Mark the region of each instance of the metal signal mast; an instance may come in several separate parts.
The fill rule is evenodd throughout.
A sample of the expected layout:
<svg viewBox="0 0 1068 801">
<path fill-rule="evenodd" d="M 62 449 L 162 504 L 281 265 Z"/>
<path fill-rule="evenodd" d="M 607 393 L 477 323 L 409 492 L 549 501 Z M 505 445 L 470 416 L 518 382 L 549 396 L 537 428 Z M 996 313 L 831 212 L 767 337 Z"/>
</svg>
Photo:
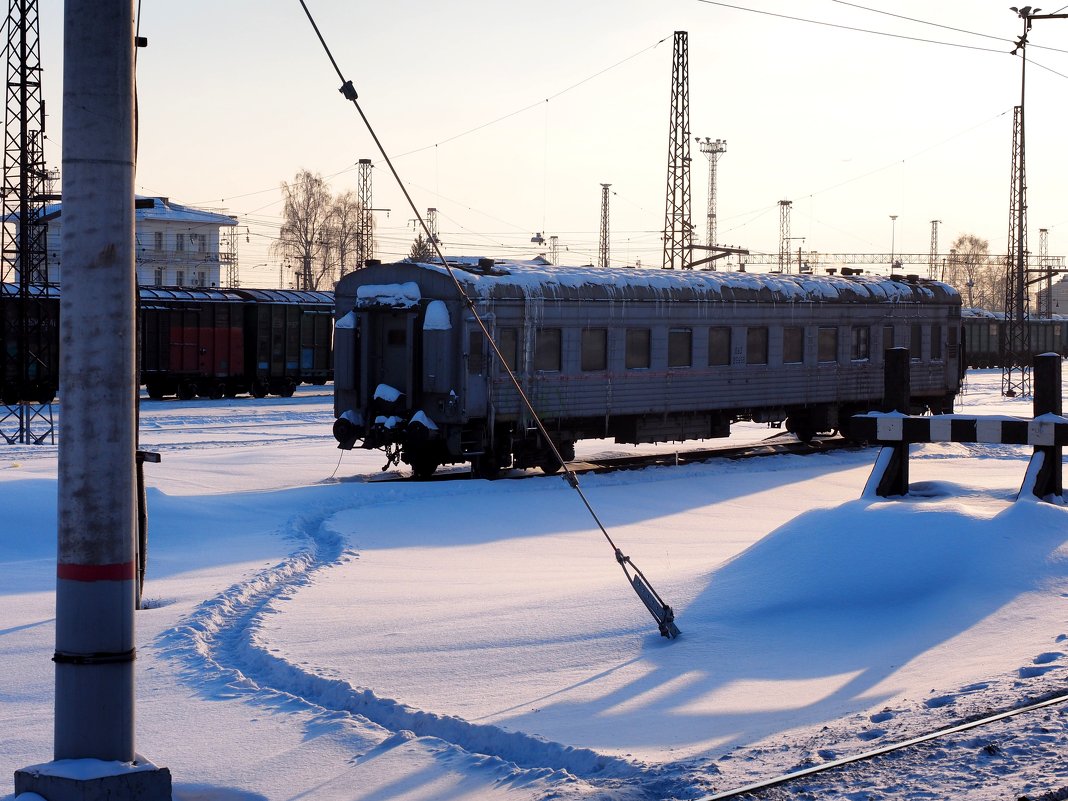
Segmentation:
<svg viewBox="0 0 1068 801">
<path fill-rule="evenodd" d="M 1049 258 L 1048 245 L 1048 236 L 1049 232 L 1047 228 L 1040 228 L 1039 233 L 1039 251 L 1038 255 L 1039 265 L 1039 280 L 1043 285 L 1043 291 L 1041 295 L 1041 300 L 1039 313 L 1041 317 L 1048 319 L 1052 317 L 1052 289 L 1053 261 Z"/>
<path fill-rule="evenodd" d="M 55 317 L 45 313 L 49 296 L 45 209 L 45 201 L 59 198 L 51 193 L 50 181 L 54 178 L 47 170 L 44 161 L 45 113 L 42 92 L 38 9 L 36 0 L 11 0 L 6 21 L 7 80 L 4 155 L 2 250 L 0 277 L 3 294 L 19 296 L 18 314 L 4 316 L 3 340 L 15 344 L 1 355 L 3 372 L 16 378 L 18 398 L 6 391 L 2 402 L 6 408 L 0 423 L 18 419 L 17 429 L 2 434 L 8 442 L 40 444 L 54 436 L 50 403 L 57 387 L 47 377 L 58 373 L 58 355 L 51 346 L 54 337 L 45 328 L 56 323 Z"/>
<path fill-rule="evenodd" d="M 663 269 L 691 269 L 692 226 L 690 215 L 691 201 L 690 178 L 690 143 L 688 81 L 688 34 L 684 31 L 675 31 L 674 38 L 671 108 L 670 113 L 668 166 L 664 234 Z"/>
<path fill-rule="evenodd" d="M 609 189 L 611 184 L 602 183 L 601 215 L 600 222 L 599 255 L 598 265 L 604 269 L 610 266 L 609 227 Z"/>
<path fill-rule="evenodd" d="M 713 141 L 708 137 L 702 140 L 699 136 L 697 140 L 701 152 L 709 159 L 709 175 L 707 201 L 707 220 L 706 245 L 711 246 L 717 244 L 717 164 L 720 156 L 726 152 L 727 141 L 719 139 Z"/>
</svg>

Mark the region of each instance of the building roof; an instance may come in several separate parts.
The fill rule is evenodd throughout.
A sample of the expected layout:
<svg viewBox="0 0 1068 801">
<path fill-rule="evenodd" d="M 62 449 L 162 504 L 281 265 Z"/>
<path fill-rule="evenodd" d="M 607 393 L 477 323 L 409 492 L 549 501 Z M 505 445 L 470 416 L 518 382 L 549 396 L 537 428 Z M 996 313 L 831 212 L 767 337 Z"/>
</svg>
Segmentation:
<svg viewBox="0 0 1068 801">
<path fill-rule="evenodd" d="M 160 196 L 149 197 L 136 195 L 135 220 L 138 222 L 146 220 L 196 224 L 200 225 L 207 224 L 223 226 L 233 226 L 237 224 L 236 217 L 174 203 L 169 198 Z M 62 202 L 45 206 L 44 220 L 50 222 L 60 217 L 62 213 Z"/>
</svg>

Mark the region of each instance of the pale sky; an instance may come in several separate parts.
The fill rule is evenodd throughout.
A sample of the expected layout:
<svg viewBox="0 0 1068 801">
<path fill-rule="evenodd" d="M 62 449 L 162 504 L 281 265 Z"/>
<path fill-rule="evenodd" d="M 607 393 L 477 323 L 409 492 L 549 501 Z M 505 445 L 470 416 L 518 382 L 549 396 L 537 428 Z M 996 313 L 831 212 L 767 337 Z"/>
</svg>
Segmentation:
<svg viewBox="0 0 1068 801">
<path fill-rule="evenodd" d="M 691 136 L 728 140 L 719 164 L 719 242 L 770 253 L 778 250 L 780 199 L 792 200 L 792 247 L 827 252 L 928 253 L 932 219 L 940 219 L 940 250 L 963 232 L 987 238 L 992 253 L 1004 253 L 1008 228 L 1013 105 L 1020 103 L 1020 59 L 1008 54 L 1023 24 L 1007 3 L 994 0 L 857 0 L 738 0 L 729 5 L 699 0 L 543 0 L 535 6 L 496 0 L 357 2 L 353 0 L 306 0 L 342 71 L 360 93 L 360 103 L 422 212 L 434 206 L 447 255 L 535 256 L 534 232 L 559 236 L 562 263 L 596 261 L 602 183 L 611 183 L 611 256 L 615 264 L 661 265 L 665 206 L 673 31 L 688 30 Z M 243 286 L 278 285 L 279 264 L 268 252 L 282 215 L 279 184 L 303 168 L 324 174 L 334 192 L 357 189 L 357 160 L 374 160 L 374 206 L 391 212 L 377 212 L 376 257 L 391 259 L 406 256 L 414 236 L 410 212 L 353 106 L 338 93 L 339 82 L 297 0 L 142 0 L 140 32 L 150 43 L 139 55 L 140 147 L 136 190 L 235 214 L 249 233 L 239 244 Z M 1038 228 L 1050 229 L 1050 254 L 1068 252 L 1068 160 L 1062 157 L 1068 88 L 1068 20 L 1037 20 L 1029 36 L 1026 115 L 1030 250 L 1038 252 Z M 62 2 L 39 0 L 50 166 L 60 166 Z M 703 242 L 709 162 L 692 145 L 692 220 Z M 742 7 L 838 25 L 963 45 L 974 49 L 897 38 L 745 11 Z"/>
</svg>

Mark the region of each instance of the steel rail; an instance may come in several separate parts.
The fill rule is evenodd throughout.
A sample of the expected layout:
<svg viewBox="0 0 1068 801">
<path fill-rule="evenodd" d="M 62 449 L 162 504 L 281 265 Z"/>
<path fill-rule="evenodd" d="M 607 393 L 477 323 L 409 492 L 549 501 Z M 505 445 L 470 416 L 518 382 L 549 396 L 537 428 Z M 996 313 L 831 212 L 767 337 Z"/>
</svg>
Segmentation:
<svg viewBox="0 0 1068 801">
<path fill-rule="evenodd" d="M 772 788 L 800 779 L 836 769 L 851 764 L 872 759 L 882 755 L 907 748 L 946 736 L 976 728 L 1022 714 L 1035 711 L 1068 701 L 1068 692 L 1037 702 L 911 738 L 907 740 L 883 746 L 855 755 L 757 782 L 738 788 L 698 798 L 693 801 L 721 801 Z"/>
</svg>

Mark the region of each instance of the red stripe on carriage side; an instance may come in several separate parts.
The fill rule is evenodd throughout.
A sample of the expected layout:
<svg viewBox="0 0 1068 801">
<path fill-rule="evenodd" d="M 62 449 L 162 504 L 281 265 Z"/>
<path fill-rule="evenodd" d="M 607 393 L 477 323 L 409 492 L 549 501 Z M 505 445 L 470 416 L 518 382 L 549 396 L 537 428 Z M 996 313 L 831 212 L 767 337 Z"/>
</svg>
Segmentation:
<svg viewBox="0 0 1068 801">
<path fill-rule="evenodd" d="M 103 581 L 134 580 L 136 573 L 135 561 L 131 562 L 100 565 L 87 565 L 58 563 L 57 568 L 57 578 L 76 581 Z"/>
</svg>

